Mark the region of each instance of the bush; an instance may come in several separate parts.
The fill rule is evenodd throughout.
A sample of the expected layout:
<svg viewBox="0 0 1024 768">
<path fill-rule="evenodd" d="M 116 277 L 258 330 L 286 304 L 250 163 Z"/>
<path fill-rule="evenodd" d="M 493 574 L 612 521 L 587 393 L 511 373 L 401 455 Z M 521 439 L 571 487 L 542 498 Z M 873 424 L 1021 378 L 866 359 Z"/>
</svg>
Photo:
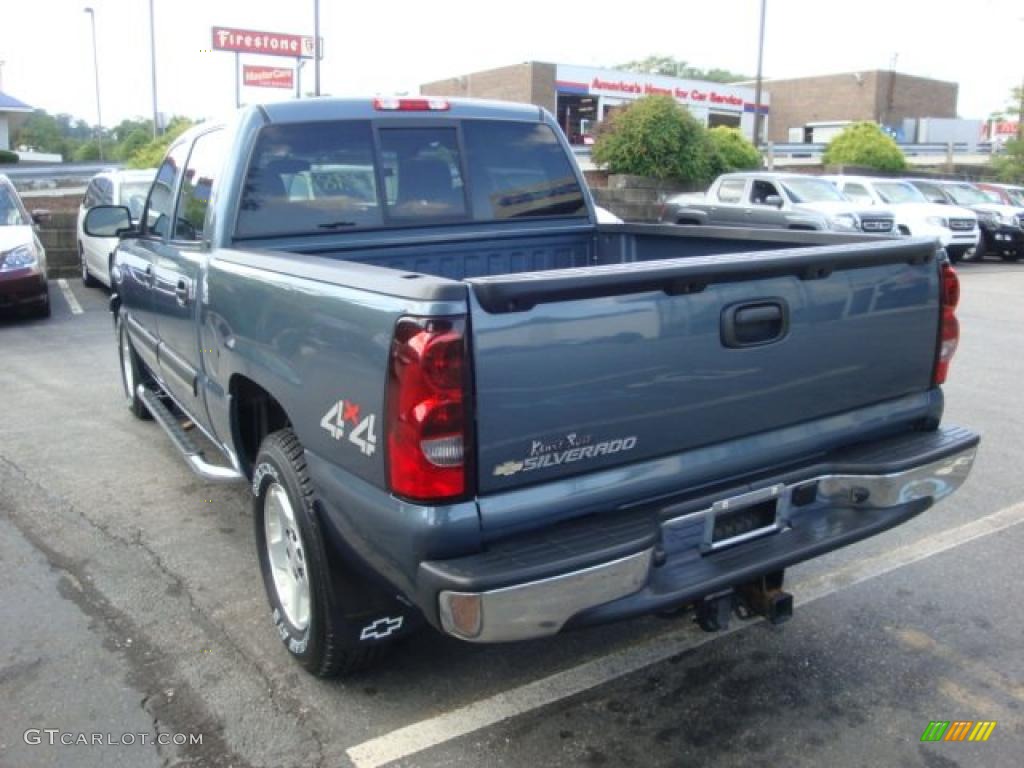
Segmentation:
<svg viewBox="0 0 1024 768">
<path fill-rule="evenodd" d="M 100 159 L 99 144 L 95 141 L 89 141 L 79 145 L 73 152 L 71 156 L 74 162 L 93 162 Z M 105 148 L 109 152 L 112 147 L 109 143 Z"/>
<path fill-rule="evenodd" d="M 708 131 L 708 136 L 720 159 L 724 172 L 753 169 L 759 169 L 762 165 L 762 159 L 760 153 L 754 145 L 744 137 L 738 129 L 726 126 L 718 126 Z"/>
<path fill-rule="evenodd" d="M 163 160 L 169 146 L 175 139 L 196 123 L 186 118 L 175 117 L 169 123 L 164 133 L 158 137 L 146 143 L 134 151 L 127 159 L 127 166 L 131 168 L 144 169 L 158 167 Z"/>
<path fill-rule="evenodd" d="M 903 170 L 906 166 L 905 157 L 895 141 L 883 132 L 879 126 L 870 122 L 859 122 L 848 127 L 829 142 L 822 161 L 827 165 L 849 165 L 873 168 L 878 170 L 893 171 Z"/>
<path fill-rule="evenodd" d="M 19 156 L 14 152 L 0 149 L 0 165 L 7 164 L 16 164 L 19 160 Z"/>
<path fill-rule="evenodd" d="M 685 182 L 702 182 L 710 180 L 720 171 L 721 163 L 704 127 L 670 96 L 654 95 L 639 99 L 629 106 L 613 114 L 610 120 L 601 125 L 594 146 L 593 161 L 606 166 L 610 173 L 639 175 L 658 179 Z"/>
</svg>

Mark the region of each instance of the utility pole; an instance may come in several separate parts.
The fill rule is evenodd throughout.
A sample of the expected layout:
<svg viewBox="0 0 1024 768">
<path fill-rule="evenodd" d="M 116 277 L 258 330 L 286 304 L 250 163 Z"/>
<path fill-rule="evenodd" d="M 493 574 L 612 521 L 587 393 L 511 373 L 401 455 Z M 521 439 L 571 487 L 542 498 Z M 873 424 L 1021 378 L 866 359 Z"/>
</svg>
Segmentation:
<svg viewBox="0 0 1024 768">
<path fill-rule="evenodd" d="M 157 84 L 156 63 L 155 38 L 154 0 L 149 0 L 150 43 L 151 53 L 151 73 L 152 95 L 153 125 L 153 137 L 156 138 L 160 133 L 157 100 Z"/>
<path fill-rule="evenodd" d="M 1024 141 L 1024 81 L 1022 81 L 1019 94 L 1018 113 L 1018 122 L 1017 137 L 1018 141 Z"/>
<path fill-rule="evenodd" d="M 762 110 L 762 88 L 764 39 L 765 33 L 766 0 L 761 0 L 760 23 L 757 66 L 755 90 L 754 144 L 759 145 L 763 141 L 762 132 L 763 119 Z"/>
<path fill-rule="evenodd" d="M 104 155 L 102 139 L 102 122 L 99 79 L 98 64 L 98 54 L 96 36 L 95 13 L 93 8 L 89 7 L 85 7 L 83 11 L 89 15 L 91 23 L 94 65 L 95 88 L 97 115 L 97 133 L 96 138 L 101 162 L 104 161 Z"/>
<path fill-rule="evenodd" d="M 320 80 L 320 0 L 314 0 L 314 92 L 316 96 L 320 96 L 321 91 Z"/>
</svg>

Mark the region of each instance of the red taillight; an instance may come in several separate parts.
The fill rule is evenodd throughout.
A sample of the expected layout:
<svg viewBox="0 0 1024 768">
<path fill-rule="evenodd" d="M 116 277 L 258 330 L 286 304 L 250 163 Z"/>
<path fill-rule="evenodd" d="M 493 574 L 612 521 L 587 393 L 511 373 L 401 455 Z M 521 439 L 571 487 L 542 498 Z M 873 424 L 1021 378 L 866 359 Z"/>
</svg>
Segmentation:
<svg viewBox="0 0 1024 768">
<path fill-rule="evenodd" d="M 374 101 L 374 109 L 380 111 L 446 111 L 450 109 L 450 104 L 446 99 L 436 98 L 411 98 L 389 97 L 376 97 Z"/>
<path fill-rule="evenodd" d="M 469 407 L 464 318 L 406 318 L 398 320 L 390 352 L 387 403 L 388 470 L 391 490 L 394 494 L 418 502 L 452 500 L 465 495 L 468 489 L 466 456 L 469 440 Z"/>
<path fill-rule="evenodd" d="M 946 381 L 950 363 L 957 348 L 959 337 L 959 324 L 955 312 L 960 296 L 960 284 L 956 271 L 948 262 L 944 262 L 941 267 L 940 280 L 941 278 L 940 293 L 941 297 L 940 308 L 941 317 L 937 356 L 934 370 L 933 385 L 941 385 Z"/>
</svg>

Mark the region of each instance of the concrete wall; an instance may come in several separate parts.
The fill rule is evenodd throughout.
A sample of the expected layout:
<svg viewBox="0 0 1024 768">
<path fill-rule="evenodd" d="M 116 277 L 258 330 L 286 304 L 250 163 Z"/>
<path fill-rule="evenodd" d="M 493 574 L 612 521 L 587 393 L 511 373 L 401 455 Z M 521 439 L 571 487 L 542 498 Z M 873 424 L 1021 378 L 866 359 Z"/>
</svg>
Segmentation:
<svg viewBox="0 0 1024 768">
<path fill-rule="evenodd" d="M 767 81 L 764 87 L 771 97 L 771 115 L 769 123 L 769 139 L 775 142 L 788 142 L 788 129 L 814 122 L 849 120 L 854 121 L 874 121 L 897 126 L 906 118 L 935 117 L 956 117 L 958 84 L 879 70 L 863 72 L 792 79 Z"/>
<path fill-rule="evenodd" d="M 9 136 L 10 132 L 8 119 L 4 116 L 0 114 L 0 150 L 10 150 L 9 141 Z"/>
</svg>

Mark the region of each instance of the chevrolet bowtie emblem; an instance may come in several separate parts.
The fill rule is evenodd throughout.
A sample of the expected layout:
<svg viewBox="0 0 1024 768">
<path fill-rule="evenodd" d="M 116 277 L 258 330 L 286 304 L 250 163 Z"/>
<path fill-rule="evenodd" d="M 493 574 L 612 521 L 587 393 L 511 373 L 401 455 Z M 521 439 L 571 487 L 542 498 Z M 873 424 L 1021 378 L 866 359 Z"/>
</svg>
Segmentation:
<svg viewBox="0 0 1024 768">
<path fill-rule="evenodd" d="M 522 470 L 524 465 L 522 461 L 508 461 L 495 467 L 493 471 L 494 476 L 510 476 L 515 474 Z"/>
</svg>

